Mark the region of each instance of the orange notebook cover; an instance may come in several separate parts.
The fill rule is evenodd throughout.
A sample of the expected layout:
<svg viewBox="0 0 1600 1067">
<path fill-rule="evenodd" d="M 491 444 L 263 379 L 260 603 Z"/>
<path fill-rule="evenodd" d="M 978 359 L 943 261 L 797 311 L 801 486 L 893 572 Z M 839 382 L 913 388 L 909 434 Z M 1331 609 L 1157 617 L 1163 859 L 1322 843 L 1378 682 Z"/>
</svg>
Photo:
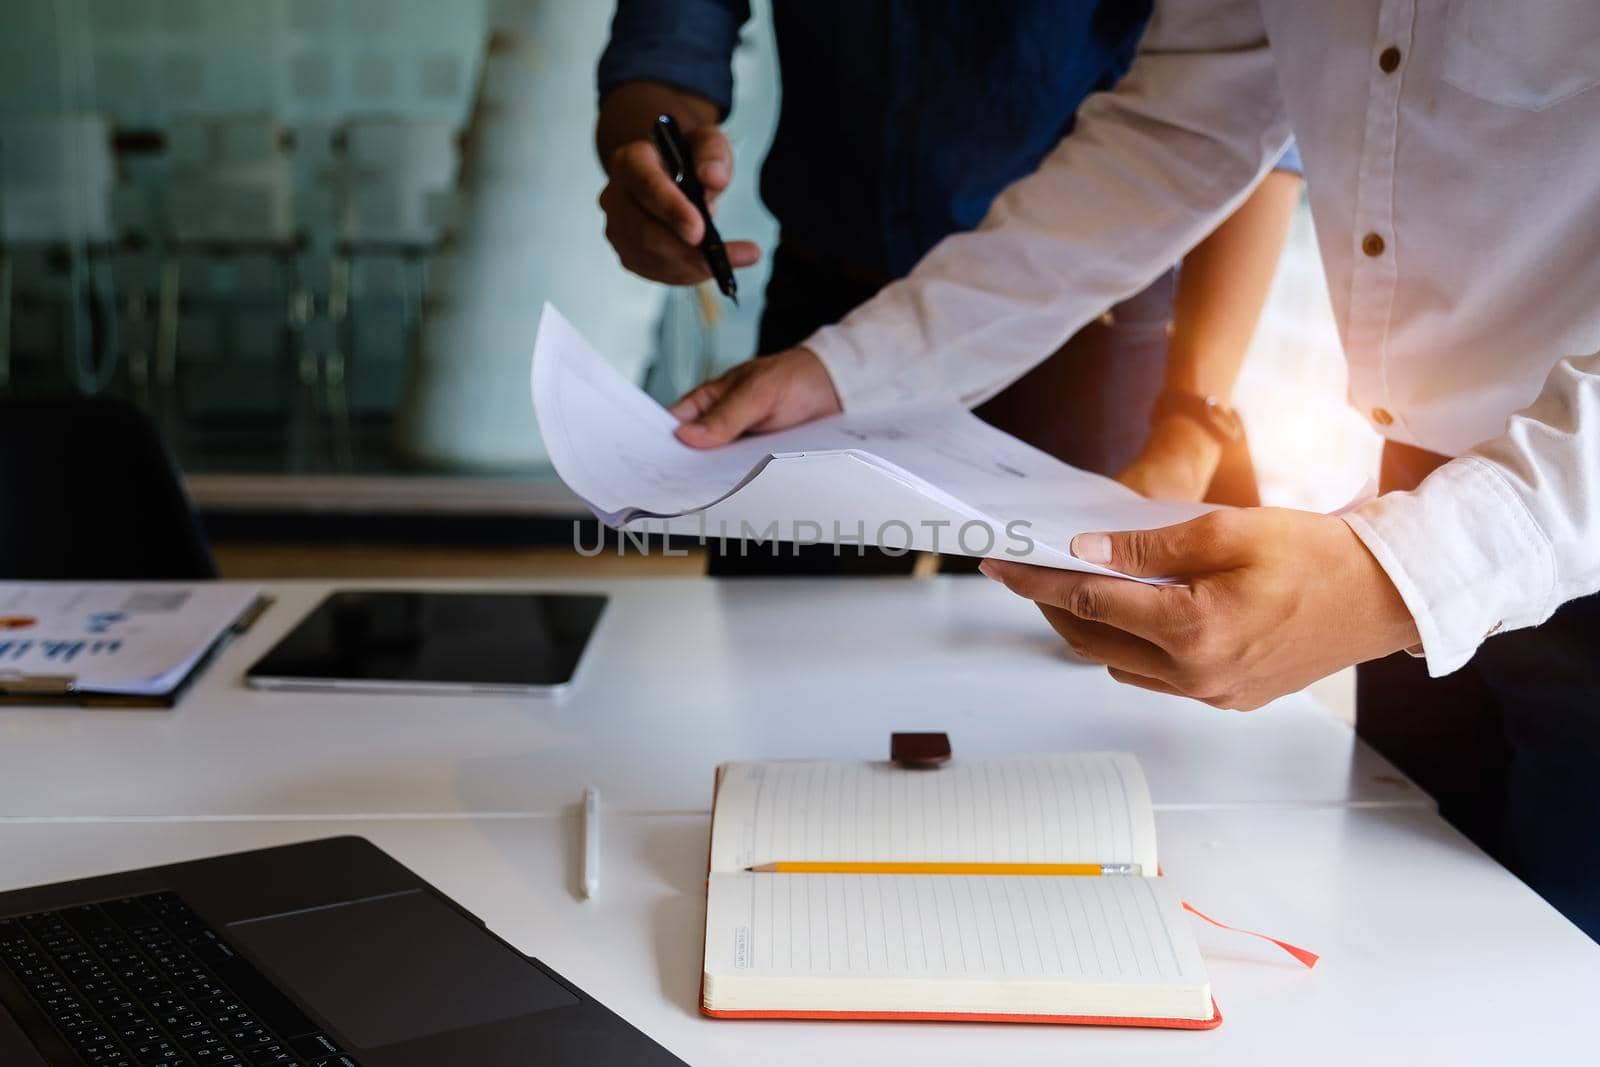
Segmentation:
<svg viewBox="0 0 1600 1067">
<path fill-rule="evenodd" d="M 709 855 L 701 1012 L 710 1018 L 1012 1023 L 1212 1030 L 1222 1022 L 1177 897 L 1161 878 L 1130 875 L 1095 877 L 756 873 L 747 868 L 773 862 L 1085 862 L 1090 848 L 1105 849 L 1095 862 L 1156 864 L 1149 797 L 1136 761 L 1121 753 L 958 762 L 936 771 L 904 770 L 888 764 L 800 762 L 725 765 L 718 769 Z M 1075 1013 L 1044 1010 L 1079 991 L 1099 1007 L 1116 997 L 1131 1010 Z M 816 1005 L 816 998 L 846 1000 L 874 983 L 871 1009 Z M 944 978 L 950 985 L 937 1007 L 921 1008 L 915 1001 Z M 982 1008 L 958 1002 L 966 989 L 976 990 Z M 783 967 L 762 967 L 781 956 Z"/>
<path fill-rule="evenodd" d="M 716 1019 L 776 1019 L 830 1021 L 1012 1023 L 1061 1025 L 1115 1026 L 1195 1030 L 1210 1030 L 1220 1026 L 1223 1018 L 1213 999 L 1211 1019 L 1202 1020 L 1127 1016 L 1039 1015 L 995 1013 L 847 1012 L 819 1011 L 730 1011 L 709 1009 L 702 1000 L 701 1014 Z"/>
</svg>

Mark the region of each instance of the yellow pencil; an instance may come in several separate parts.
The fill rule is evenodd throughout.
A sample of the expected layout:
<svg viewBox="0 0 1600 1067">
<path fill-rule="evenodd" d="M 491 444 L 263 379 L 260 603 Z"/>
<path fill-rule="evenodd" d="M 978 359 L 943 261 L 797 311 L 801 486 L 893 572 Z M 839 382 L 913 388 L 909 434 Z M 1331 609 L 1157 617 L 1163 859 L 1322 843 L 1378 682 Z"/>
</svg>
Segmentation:
<svg viewBox="0 0 1600 1067">
<path fill-rule="evenodd" d="M 754 873 L 849 874 L 1087 876 L 1142 875 L 1141 865 L 1133 863 L 1000 863 L 978 862 L 852 862 L 808 861 L 767 863 L 746 869 Z"/>
</svg>

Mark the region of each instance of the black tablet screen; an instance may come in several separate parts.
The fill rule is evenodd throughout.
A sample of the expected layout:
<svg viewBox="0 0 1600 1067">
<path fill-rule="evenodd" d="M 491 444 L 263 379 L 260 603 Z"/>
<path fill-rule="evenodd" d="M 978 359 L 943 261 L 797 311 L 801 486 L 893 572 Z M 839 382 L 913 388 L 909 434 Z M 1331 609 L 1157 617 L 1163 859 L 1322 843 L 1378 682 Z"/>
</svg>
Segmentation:
<svg viewBox="0 0 1600 1067">
<path fill-rule="evenodd" d="M 331 595 L 249 672 L 250 677 L 338 682 L 437 683 L 491 686 L 558 686 L 570 680 L 607 599 L 593 595 L 376 591 L 342 591 Z"/>
</svg>

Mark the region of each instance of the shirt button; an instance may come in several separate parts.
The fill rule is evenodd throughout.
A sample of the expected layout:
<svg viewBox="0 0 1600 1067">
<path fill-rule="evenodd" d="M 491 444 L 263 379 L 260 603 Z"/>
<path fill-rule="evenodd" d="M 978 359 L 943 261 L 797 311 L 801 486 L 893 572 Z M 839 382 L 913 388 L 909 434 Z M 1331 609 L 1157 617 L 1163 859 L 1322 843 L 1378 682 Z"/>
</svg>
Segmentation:
<svg viewBox="0 0 1600 1067">
<path fill-rule="evenodd" d="M 1368 233 L 1362 240 L 1361 245 L 1362 251 L 1369 257 L 1379 257 L 1384 251 L 1386 246 L 1382 237 L 1376 233 Z"/>
<path fill-rule="evenodd" d="M 1401 51 L 1397 47 L 1391 46 L 1384 49 L 1379 56 L 1379 65 L 1382 72 L 1387 73 L 1393 73 L 1400 65 L 1402 57 Z"/>
<path fill-rule="evenodd" d="M 1393 424 L 1394 420 L 1393 415 L 1384 408 L 1378 407 L 1373 409 L 1371 416 L 1373 422 L 1380 426 L 1387 427 Z"/>
</svg>

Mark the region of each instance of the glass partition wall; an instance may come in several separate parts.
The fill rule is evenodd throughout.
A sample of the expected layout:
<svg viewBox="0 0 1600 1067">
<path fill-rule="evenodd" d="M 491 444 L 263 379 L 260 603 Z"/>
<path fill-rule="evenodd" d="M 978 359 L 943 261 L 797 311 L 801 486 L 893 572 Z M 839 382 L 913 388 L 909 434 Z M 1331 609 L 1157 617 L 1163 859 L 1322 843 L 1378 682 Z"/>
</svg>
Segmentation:
<svg viewBox="0 0 1600 1067">
<path fill-rule="evenodd" d="M 528 399 L 527 370 L 539 309 L 553 301 L 624 371 L 664 395 L 750 353 L 759 299 L 709 325 L 690 293 L 671 294 L 626 275 L 605 242 L 596 197 L 603 180 L 592 147 L 595 63 L 608 32 L 610 4 L 552 0 L 8 0 L 0 14 L 0 393 L 107 393 L 129 398 L 157 418 L 202 506 L 442 508 L 517 512 L 572 509 L 549 472 Z M 771 126 L 774 70 L 759 15 L 739 56 L 741 98 L 732 132 L 756 160 Z M 723 205 L 734 226 L 770 245 L 771 229 L 749 181 Z M 758 296 L 763 279 L 752 277 L 744 291 Z"/>
</svg>

